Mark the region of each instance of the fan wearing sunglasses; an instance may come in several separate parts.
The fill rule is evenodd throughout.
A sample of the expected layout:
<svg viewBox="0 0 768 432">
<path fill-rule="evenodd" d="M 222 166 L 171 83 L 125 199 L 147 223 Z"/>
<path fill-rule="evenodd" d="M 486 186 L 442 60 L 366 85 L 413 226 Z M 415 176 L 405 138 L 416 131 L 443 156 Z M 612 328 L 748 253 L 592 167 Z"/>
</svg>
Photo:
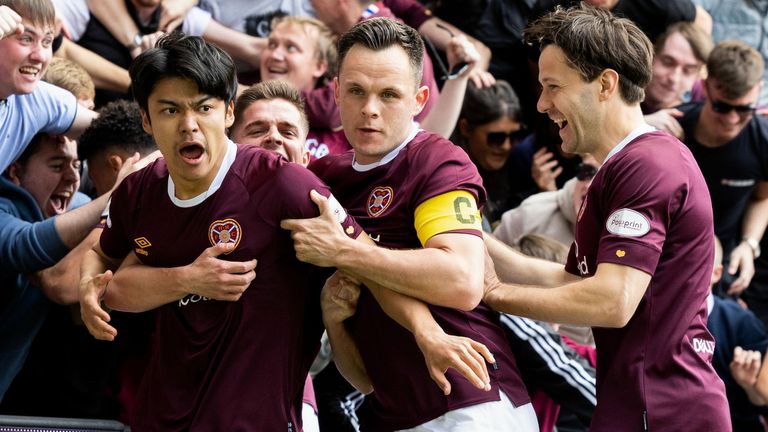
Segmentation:
<svg viewBox="0 0 768 432">
<path fill-rule="evenodd" d="M 683 105 L 679 108 L 685 115 L 679 120 L 684 131 L 684 142 L 691 150 L 707 182 L 712 200 L 715 232 L 722 242 L 724 251 L 724 280 L 716 290 L 717 294 L 739 295 L 748 287 L 755 272 L 755 260 L 760 254 L 760 245 L 768 220 L 768 121 L 755 113 L 762 84 L 764 61 L 757 51 L 741 41 L 732 40 L 718 43 L 709 56 L 707 67 L 709 74 L 703 87 L 708 99 L 703 103 Z"/>
<path fill-rule="evenodd" d="M 488 195 L 488 199 L 484 211 L 484 218 L 491 224 L 497 221 L 505 210 L 511 208 L 510 198 L 510 176 L 505 169 L 511 151 L 527 134 L 527 130 L 522 121 L 520 103 L 517 95 L 506 81 L 499 80 L 492 86 L 478 89 L 471 81 L 468 85 L 463 105 L 452 141 L 464 148 L 479 171 Z"/>
</svg>

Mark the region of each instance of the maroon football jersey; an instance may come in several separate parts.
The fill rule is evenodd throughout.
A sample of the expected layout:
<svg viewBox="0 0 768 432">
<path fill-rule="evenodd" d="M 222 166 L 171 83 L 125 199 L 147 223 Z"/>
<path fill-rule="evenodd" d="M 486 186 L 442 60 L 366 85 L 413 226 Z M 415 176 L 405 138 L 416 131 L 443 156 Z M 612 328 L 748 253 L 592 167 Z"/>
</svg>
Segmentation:
<svg viewBox="0 0 768 432">
<path fill-rule="evenodd" d="M 351 146 L 346 138 L 343 130 L 333 131 L 322 129 L 311 129 L 308 134 L 305 145 L 310 153 L 310 162 L 329 155 L 340 154 L 351 150 Z"/>
<path fill-rule="evenodd" d="M 590 431 L 729 431 L 731 427 L 723 383 L 710 365 L 715 343 L 707 328 L 706 300 L 713 264 L 713 224 L 711 203 L 708 189 L 695 160 L 687 148 L 674 138 L 662 132 L 653 132 L 638 136 L 607 160 L 594 178 L 578 217 L 575 241 L 569 254 L 566 271 L 585 277 L 593 276 L 599 263 L 611 263 L 629 266 L 652 275 L 651 281 L 635 313 L 626 326 L 618 329 L 593 328 L 597 350 L 597 405 Z"/>
<path fill-rule="evenodd" d="M 358 347 L 375 391 L 365 401 L 361 414 L 362 430 L 387 431 L 413 427 L 435 418 L 451 410 L 499 399 L 499 387 L 517 407 L 529 401 L 505 336 L 498 322 L 498 315 L 483 304 L 471 312 L 436 306 L 429 307 L 436 320 L 448 334 L 465 336 L 485 344 L 493 353 L 497 361 L 495 369 L 489 365 L 493 390 L 489 392 L 478 390 L 452 368 L 446 374 L 452 386 L 451 395 L 445 396 L 430 378 L 423 356 L 410 333 L 386 315 L 367 290 L 362 290 L 356 313 L 348 322 L 350 331 Z M 322 158 L 311 164 L 310 168 L 331 187 L 339 201 L 378 245 L 389 248 L 406 249 L 421 248 L 414 225 L 414 214 L 418 205 L 431 198 L 452 190 L 465 190 L 473 194 L 480 205 L 485 201 L 485 194 L 478 171 L 462 150 L 448 141 L 434 134 L 422 131 L 389 162 L 369 170 L 358 170 L 353 164 L 353 153 Z M 460 231 L 470 235 L 482 236 L 480 231 Z"/>
<path fill-rule="evenodd" d="M 315 217 L 319 211 L 309 198 L 309 190 L 315 189 L 327 196 L 328 188 L 306 169 L 254 146 L 241 146 L 230 143 L 225 160 L 207 195 L 182 202 L 173 196 L 164 159 L 129 177 L 120 185 L 112 201 L 108 223 L 99 243 L 107 255 L 120 259 L 133 250 L 145 265 L 157 267 L 175 267 L 192 263 L 203 250 L 219 242 L 236 243 L 236 248 L 222 259 L 241 261 L 257 258 L 256 278 L 238 301 L 229 303 L 192 295 L 158 308 L 157 341 L 138 394 L 132 426 L 134 430 L 180 431 L 194 430 L 227 431 L 299 431 L 304 383 L 311 363 L 318 350 L 322 326 L 319 307 L 319 294 L 323 279 L 317 278 L 317 269 L 296 259 L 290 233 L 279 226 L 281 219 Z M 360 233 L 359 227 L 347 217 L 348 234 L 353 237 Z"/>
</svg>

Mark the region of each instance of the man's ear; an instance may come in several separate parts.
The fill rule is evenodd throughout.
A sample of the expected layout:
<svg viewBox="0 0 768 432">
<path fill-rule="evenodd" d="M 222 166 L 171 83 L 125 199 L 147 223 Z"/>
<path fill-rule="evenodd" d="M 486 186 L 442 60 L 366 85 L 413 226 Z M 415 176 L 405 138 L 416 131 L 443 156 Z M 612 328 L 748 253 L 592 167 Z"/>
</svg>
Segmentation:
<svg viewBox="0 0 768 432">
<path fill-rule="evenodd" d="M 598 78 L 600 86 L 600 94 L 599 99 L 602 101 L 608 100 L 615 93 L 618 91 L 618 86 L 620 77 L 618 73 L 612 69 L 606 69 L 601 72 Z"/>
<path fill-rule="evenodd" d="M 468 138 L 471 134 L 471 128 L 466 118 L 461 118 L 458 123 L 461 134 L 464 138 Z"/>
<path fill-rule="evenodd" d="M 111 154 L 107 156 L 107 161 L 108 165 L 112 171 L 116 173 L 119 172 L 122 167 L 124 163 L 124 159 L 119 156 L 120 155 L 115 154 Z"/>
<path fill-rule="evenodd" d="M 333 92 L 335 101 L 338 107 L 339 103 L 339 98 L 340 92 L 339 85 L 340 87 L 338 76 L 337 76 L 333 78 L 332 83 Z"/>
<path fill-rule="evenodd" d="M 421 86 L 417 91 L 415 96 L 416 106 L 417 104 L 415 111 L 412 116 L 418 115 L 423 109 L 428 100 L 430 95 L 429 88 L 426 86 Z"/>
<path fill-rule="evenodd" d="M 312 75 L 314 79 L 318 79 L 321 77 L 327 72 L 328 68 L 328 64 L 326 61 L 322 61 L 317 63 Z"/>
<path fill-rule="evenodd" d="M 142 126 L 144 130 L 147 134 L 152 135 L 152 132 L 151 121 L 146 111 L 142 109 L 140 109 L 140 113 L 142 122 Z"/>
<path fill-rule="evenodd" d="M 17 186 L 21 186 L 21 177 L 23 170 L 20 164 L 16 162 L 14 162 L 7 168 L 6 173 L 7 177 L 9 178 L 11 182 Z"/>
<path fill-rule="evenodd" d="M 225 126 L 226 128 L 230 128 L 233 124 L 235 119 L 234 114 L 234 104 L 235 104 L 234 100 L 229 102 L 226 109 L 225 120 Z"/>
</svg>

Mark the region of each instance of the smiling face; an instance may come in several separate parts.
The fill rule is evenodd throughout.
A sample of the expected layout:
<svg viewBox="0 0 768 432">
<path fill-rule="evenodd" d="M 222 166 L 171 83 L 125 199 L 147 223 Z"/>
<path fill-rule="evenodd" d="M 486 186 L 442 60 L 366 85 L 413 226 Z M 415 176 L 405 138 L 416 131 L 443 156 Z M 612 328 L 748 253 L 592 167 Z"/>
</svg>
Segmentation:
<svg viewBox="0 0 768 432">
<path fill-rule="evenodd" d="M 221 99 L 207 94 L 201 94 L 194 81 L 178 78 L 167 78 L 158 81 L 149 96 L 147 111 L 141 110 L 143 128 L 152 136 L 165 159 L 170 174 L 175 184 L 177 198 L 189 199 L 207 190 L 216 175 L 227 149 L 226 128 L 232 125 L 234 119 L 233 103 L 227 104 Z"/>
<path fill-rule="evenodd" d="M 391 46 L 378 52 L 359 45 L 354 45 L 348 52 L 340 68 L 338 78 L 334 81 L 335 93 L 344 132 L 355 151 L 355 157 L 358 162 L 368 164 L 381 160 L 384 156 L 403 142 L 413 128 L 413 117 L 420 112 L 427 100 L 429 93 L 426 87 L 418 87 L 406 52 L 400 46 Z"/>
<path fill-rule="evenodd" d="M 0 40 L 0 52 L 4 58 L 0 65 L 0 99 L 4 99 L 14 94 L 26 94 L 31 93 L 45 72 L 52 55 L 51 47 L 53 39 L 53 30 L 51 26 L 39 24 L 35 25 L 23 18 L 22 23 L 25 29 L 24 33 L 11 35 Z"/>
<path fill-rule="evenodd" d="M 234 141 L 240 144 L 256 145 L 267 150 L 274 151 L 282 155 L 288 160 L 306 166 L 309 161 L 309 153 L 304 148 L 304 143 L 307 133 L 304 129 L 301 115 L 295 105 L 283 99 L 257 100 L 245 110 L 231 134 Z"/>
<path fill-rule="evenodd" d="M 470 128 L 466 121 L 462 120 L 463 124 L 460 125 L 462 133 L 468 142 L 468 147 L 470 155 L 475 162 L 486 171 L 496 171 L 502 169 L 506 163 L 512 150 L 517 143 L 512 141 L 508 136 L 501 145 L 494 145 L 488 142 L 488 134 L 496 132 L 506 134 L 517 132 L 522 128 L 521 124 L 509 116 L 503 116 L 497 120 Z"/>
<path fill-rule="evenodd" d="M 652 79 L 646 90 L 646 97 L 648 102 L 656 108 L 672 108 L 681 102 L 685 92 L 690 91 L 699 75 L 703 63 L 696 58 L 690 44 L 681 33 L 674 33 L 669 36 L 660 52 L 655 55 L 653 62 L 653 72 Z"/>
<path fill-rule="evenodd" d="M 732 109 L 726 112 L 717 112 L 713 107 L 713 103 L 723 103 L 734 106 L 748 106 L 753 107 L 757 106 L 762 83 L 757 84 L 743 96 L 735 99 L 726 98 L 718 88 L 716 81 L 710 78 L 704 87 L 707 99 L 702 109 L 698 126 L 699 130 L 703 131 L 709 141 L 724 144 L 736 138 L 747 125 L 755 114 L 751 112 L 738 112 Z"/>
<path fill-rule="evenodd" d="M 63 136 L 57 137 L 45 135 L 37 145 L 34 153 L 23 163 L 15 162 L 9 169 L 9 176 L 14 183 L 24 189 L 32 195 L 46 218 L 62 214 L 68 210 L 71 200 L 79 186 L 80 178 L 79 173 L 80 163 L 77 156 L 77 143 Z"/>
<path fill-rule="evenodd" d="M 562 147 L 565 152 L 582 154 L 587 153 L 592 153 L 598 148 L 599 140 L 596 134 L 600 130 L 599 123 L 596 119 L 600 110 L 598 104 L 599 82 L 585 82 L 577 70 L 569 66 L 565 55 L 561 49 L 553 45 L 549 45 L 542 51 L 539 62 L 539 80 L 542 86 L 542 91 L 537 106 L 538 112 L 546 113 L 560 128 L 559 135 L 563 142 Z"/>
<path fill-rule="evenodd" d="M 317 29 L 312 26 L 284 22 L 277 25 L 272 31 L 268 39 L 268 44 L 260 58 L 260 73 L 262 81 L 275 79 L 287 81 L 300 90 L 307 91 L 314 88 L 318 79 L 327 71 L 327 64 L 318 60 L 317 45 L 316 39 L 318 35 Z"/>
</svg>

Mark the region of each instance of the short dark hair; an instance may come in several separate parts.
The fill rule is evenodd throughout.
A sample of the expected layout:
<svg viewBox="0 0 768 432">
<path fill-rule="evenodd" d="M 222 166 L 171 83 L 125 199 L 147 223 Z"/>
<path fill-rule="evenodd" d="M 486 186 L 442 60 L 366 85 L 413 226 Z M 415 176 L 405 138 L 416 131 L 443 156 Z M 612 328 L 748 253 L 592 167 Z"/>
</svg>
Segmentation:
<svg viewBox="0 0 768 432">
<path fill-rule="evenodd" d="M 492 122 L 506 116 L 510 117 L 516 121 L 521 123 L 521 107 L 519 99 L 517 95 L 508 82 L 501 80 L 497 80 L 494 84 L 488 87 L 480 88 L 475 85 L 472 81 L 468 83 L 459 119 L 466 119 L 467 123 L 472 127 L 481 125 Z"/>
<path fill-rule="evenodd" d="M 630 20 L 614 16 L 608 11 L 582 4 L 565 10 L 560 7 L 532 23 L 524 32 L 524 37 L 527 43 L 538 43 L 542 49 L 549 45 L 555 45 L 563 51 L 570 66 L 578 71 L 584 81 L 592 82 L 606 69 L 615 70 L 619 76 L 619 93 L 623 100 L 630 104 L 640 103 L 644 98 L 644 90 L 652 78 L 653 47 L 647 36 Z"/>
<path fill-rule="evenodd" d="M 53 4 L 50 0 L 0 0 L 0 6 L 6 6 L 12 9 L 23 18 L 36 25 L 48 25 L 52 27 L 55 25 L 55 18 L 56 14 Z"/>
<path fill-rule="evenodd" d="M 268 80 L 257 84 L 243 91 L 236 101 L 234 113 L 235 117 L 235 121 L 230 130 L 234 130 L 242 121 L 243 112 L 254 103 L 261 100 L 283 99 L 296 107 L 300 114 L 303 129 L 306 133 L 309 129 L 309 124 L 305 109 L 305 105 L 300 93 L 295 87 L 288 83 L 280 80 Z"/>
<path fill-rule="evenodd" d="M 712 51 L 707 62 L 708 82 L 713 84 L 728 99 L 737 99 L 745 95 L 763 79 L 764 67 L 764 61 L 759 52 L 742 41 L 734 40 L 728 40 L 718 43 Z"/>
<path fill-rule="evenodd" d="M 416 30 L 404 24 L 389 18 L 378 17 L 366 20 L 357 24 L 341 36 L 338 42 L 338 59 L 339 71 L 348 52 L 353 46 L 359 44 L 368 49 L 378 51 L 386 49 L 392 46 L 399 46 L 407 53 L 417 87 L 421 84 L 424 49 L 424 43 Z"/>
<path fill-rule="evenodd" d="M 48 134 L 44 132 L 39 132 L 33 136 L 29 143 L 21 154 L 14 162 L 22 166 L 26 165 L 31 156 L 38 152 L 43 141 L 43 138 L 47 136 Z"/>
<path fill-rule="evenodd" d="M 112 147 L 118 148 L 129 153 L 139 152 L 143 156 L 156 149 L 154 139 L 144 131 L 138 106 L 135 102 L 120 100 L 108 104 L 98 110 L 99 115 L 83 133 L 78 140 L 78 150 L 81 160 L 86 160 Z"/>
<path fill-rule="evenodd" d="M 141 109 L 147 110 L 149 95 L 160 80 L 171 78 L 187 79 L 196 83 L 199 92 L 219 98 L 228 103 L 234 100 L 237 86 L 235 65 L 231 57 L 220 48 L 196 36 L 187 36 L 180 32 L 174 32 L 159 39 L 155 47 L 142 53 L 132 62 L 129 71 L 132 82 L 133 94 Z"/>
</svg>

